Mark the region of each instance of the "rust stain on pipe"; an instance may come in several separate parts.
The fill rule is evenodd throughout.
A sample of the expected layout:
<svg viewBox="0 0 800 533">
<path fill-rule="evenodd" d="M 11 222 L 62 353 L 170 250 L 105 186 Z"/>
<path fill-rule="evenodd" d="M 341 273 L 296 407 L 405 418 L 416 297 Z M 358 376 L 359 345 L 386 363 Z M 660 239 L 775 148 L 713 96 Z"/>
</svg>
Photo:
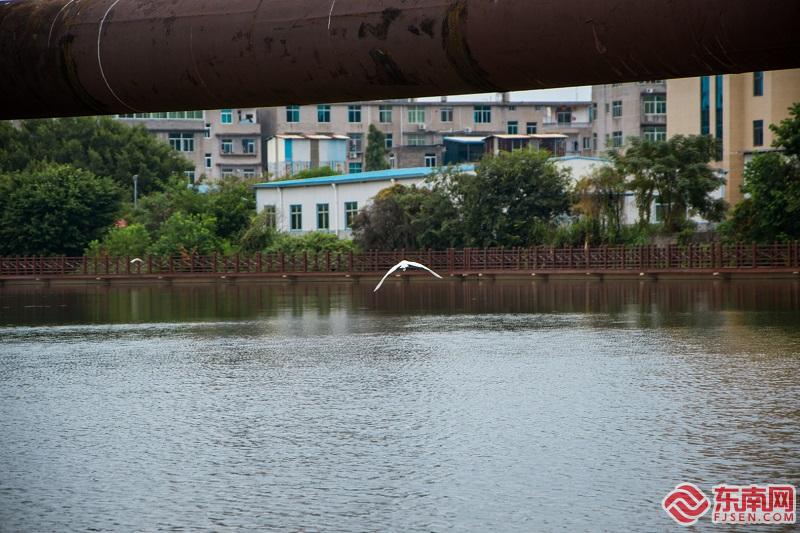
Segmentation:
<svg viewBox="0 0 800 533">
<path fill-rule="evenodd" d="M 13 0 L 0 2 L 0 118 L 15 118 L 278 105 L 529 89 L 800 67 L 800 0 L 453 0 Z"/>
</svg>

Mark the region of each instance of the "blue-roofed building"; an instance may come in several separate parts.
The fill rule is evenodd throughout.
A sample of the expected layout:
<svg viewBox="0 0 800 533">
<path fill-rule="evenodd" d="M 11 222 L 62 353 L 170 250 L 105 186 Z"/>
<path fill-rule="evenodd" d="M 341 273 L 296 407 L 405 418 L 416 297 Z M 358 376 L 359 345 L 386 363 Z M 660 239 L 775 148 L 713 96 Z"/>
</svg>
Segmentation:
<svg viewBox="0 0 800 533">
<path fill-rule="evenodd" d="M 254 185 L 258 213 L 266 210 L 272 214 L 276 228 L 281 232 L 300 233 L 315 231 L 324 231 L 346 236 L 350 234 L 352 222 L 359 210 L 370 203 L 372 199 L 379 191 L 399 183 L 406 185 L 423 185 L 426 179 L 439 170 L 429 167 L 417 167 L 385 170 L 294 180 L 276 181 Z M 462 165 L 457 167 L 460 171 L 468 173 L 474 172 L 474 165 Z"/>
</svg>

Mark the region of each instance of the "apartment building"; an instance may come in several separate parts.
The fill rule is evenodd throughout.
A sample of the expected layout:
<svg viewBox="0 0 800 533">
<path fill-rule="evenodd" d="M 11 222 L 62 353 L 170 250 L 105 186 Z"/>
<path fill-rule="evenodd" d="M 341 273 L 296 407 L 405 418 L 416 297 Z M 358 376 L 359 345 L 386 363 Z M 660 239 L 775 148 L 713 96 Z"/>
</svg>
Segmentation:
<svg viewBox="0 0 800 533">
<path fill-rule="evenodd" d="M 349 138 L 344 136 L 312 135 L 301 135 L 290 134 L 273 136 L 266 141 L 266 169 L 273 178 L 281 178 L 314 168 L 328 167 L 340 174 L 347 172 L 347 153 Z"/>
<path fill-rule="evenodd" d="M 188 178 L 196 182 L 203 176 L 212 181 L 227 176 L 258 177 L 262 174 L 261 147 L 261 128 L 257 120 L 256 108 L 248 109 L 229 109 L 202 111 L 143 113 L 117 115 L 117 119 L 129 125 L 140 125 L 171 146 L 194 164 L 194 170 L 186 172 Z"/>
<path fill-rule="evenodd" d="M 777 123 L 788 117 L 789 106 L 800 100 L 800 68 L 780 71 L 770 71 L 676 79 L 666 82 L 670 102 L 667 124 L 667 136 L 698 134 L 713 135 L 719 143 L 716 166 L 727 176 L 725 199 L 733 205 L 742 199 L 741 189 L 745 164 L 757 153 L 771 149 L 773 138 L 769 125 Z"/>
<path fill-rule="evenodd" d="M 629 137 L 638 137 L 664 141 L 667 137 L 667 85 L 665 80 L 653 80 L 642 82 L 599 85 L 592 86 L 592 125 L 592 148 L 597 153 L 602 153 L 609 149 L 622 147 Z"/>
<path fill-rule="evenodd" d="M 259 116 L 265 140 L 280 135 L 319 135 L 348 137 L 347 173 L 356 173 L 364 170 L 364 157 L 369 126 L 373 124 L 386 135 L 386 146 L 389 151 L 389 160 L 391 168 L 426 167 L 440 166 L 444 161 L 444 138 L 458 136 L 488 137 L 493 134 L 526 134 L 548 133 L 564 135 L 564 148 L 567 155 L 587 154 L 591 149 L 590 102 L 543 102 L 515 101 L 512 93 L 502 93 L 493 100 L 473 101 L 450 100 L 446 97 L 314 105 L 295 105 L 260 109 Z"/>
</svg>

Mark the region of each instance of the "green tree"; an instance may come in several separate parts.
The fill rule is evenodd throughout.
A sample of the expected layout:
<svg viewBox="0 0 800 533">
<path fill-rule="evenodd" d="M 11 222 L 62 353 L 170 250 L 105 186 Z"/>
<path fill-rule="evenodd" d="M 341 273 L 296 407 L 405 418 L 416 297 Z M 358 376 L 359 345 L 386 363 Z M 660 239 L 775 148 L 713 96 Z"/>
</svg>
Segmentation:
<svg viewBox="0 0 800 533">
<path fill-rule="evenodd" d="M 227 178 L 222 180 L 216 188 L 208 193 L 210 208 L 210 213 L 216 220 L 216 226 L 217 234 L 220 238 L 238 241 L 250 225 L 250 221 L 255 214 L 255 196 L 250 183 L 236 178 Z"/>
<path fill-rule="evenodd" d="M 386 135 L 373 125 L 375 124 L 370 124 L 367 140 L 367 146 L 365 154 L 365 170 L 370 171 L 389 169 L 388 159 L 387 161 L 388 151 L 386 147 Z"/>
<path fill-rule="evenodd" d="M 157 189 L 171 176 L 193 168 L 186 159 L 167 144 L 157 139 L 142 127 L 132 127 L 108 117 L 80 117 L 75 118 L 24 120 L 9 132 L 6 126 L 0 129 L 0 140 L 9 135 L 15 147 L 11 155 L 0 150 L 0 170 L 10 171 L 21 170 L 38 161 L 45 161 L 67 164 L 89 171 L 98 176 L 107 176 L 113 179 L 123 191 L 133 192 L 132 176 L 137 174 L 140 195 Z"/>
<path fill-rule="evenodd" d="M 274 240 L 263 250 L 268 253 L 276 253 L 280 252 L 286 254 L 295 255 L 305 253 L 312 254 L 318 254 L 330 251 L 332 253 L 344 253 L 356 250 L 354 243 L 348 239 L 341 239 L 334 234 L 323 232 L 310 232 L 305 234 L 297 236 L 284 233 L 277 234 Z"/>
<path fill-rule="evenodd" d="M 268 248 L 274 241 L 277 235 L 275 225 L 274 212 L 263 211 L 253 216 L 248 227 L 243 234 L 239 242 L 240 250 L 245 253 L 254 253 L 262 251 Z"/>
<path fill-rule="evenodd" d="M 624 154 L 612 153 L 612 158 L 620 172 L 633 175 L 629 185 L 634 191 L 639 212 L 639 223 L 643 226 L 649 224 L 649 214 L 652 203 L 656 197 L 662 208 L 664 229 L 669 232 L 679 231 L 685 223 L 690 210 L 712 221 L 721 220 L 726 207 L 723 201 L 713 199 L 710 194 L 724 184 L 724 180 L 709 165 L 716 152 L 716 140 L 709 136 L 687 136 L 677 135 L 666 141 L 652 141 L 647 139 L 631 138 Z"/>
<path fill-rule="evenodd" d="M 341 172 L 335 170 L 329 166 L 323 166 L 321 167 L 311 168 L 300 171 L 293 174 L 289 174 L 282 177 L 272 179 L 271 181 L 283 181 L 305 179 L 320 177 L 327 177 L 341 174 Z"/>
<path fill-rule="evenodd" d="M 575 196 L 577 201 L 573 207 L 574 211 L 583 217 L 586 223 L 588 244 L 596 244 L 600 242 L 616 243 L 620 241 L 622 234 L 622 217 L 626 187 L 624 174 L 620 173 L 614 166 L 606 165 L 593 170 L 591 174 L 579 180 L 575 187 Z"/>
<path fill-rule="evenodd" d="M 398 249 L 416 249 L 419 245 L 418 237 L 421 229 L 419 223 L 421 211 L 426 197 L 432 193 L 428 190 L 398 184 L 391 187 L 381 190 L 374 198 L 372 203 L 360 211 L 353 223 L 353 237 L 360 248 L 365 249 L 391 250 Z"/>
<path fill-rule="evenodd" d="M 729 221 L 724 225 L 724 233 L 733 239 L 760 242 L 785 241 L 800 238 L 800 102 L 790 107 L 790 116 L 779 124 L 770 126 L 776 137 L 772 145 L 783 153 L 773 152 L 757 155 L 745 168 L 742 192 L 746 195 L 745 199 L 736 206 Z"/>
<path fill-rule="evenodd" d="M 189 254 L 208 255 L 222 250 L 222 243 L 216 234 L 216 220 L 211 215 L 189 215 L 179 211 L 174 213 L 161 227 L 159 231 L 159 237 L 148 250 L 152 255 L 185 255 Z"/>
<path fill-rule="evenodd" d="M 483 159 L 478 165 L 475 176 L 462 175 L 454 183 L 452 189 L 456 206 L 463 211 L 463 224 L 468 246 L 524 246 L 536 243 L 540 239 L 539 227 L 550 222 L 558 215 L 566 213 L 570 204 L 568 191 L 569 171 L 558 168 L 551 159 L 549 152 L 524 149 Z"/>
<path fill-rule="evenodd" d="M 147 254 L 148 249 L 151 245 L 151 237 L 144 225 L 138 224 L 134 224 L 124 227 L 114 227 L 110 229 L 102 241 L 96 240 L 92 241 L 86 251 L 86 255 L 107 255 L 115 257 L 121 257 L 125 256 L 136 257 L 141 257 Z"/>
<path fill-rule="evenodd" d="M 96 176 L 88 171 L 62 165 L 41 163 L 29 166 L 26 170 L 0 175 L 0 255 L 80 255 L 91 240 L 99 238 L 105 229 L 115 220 L 120 208 L 120 191 L 110 178 Z"/>
</svg>

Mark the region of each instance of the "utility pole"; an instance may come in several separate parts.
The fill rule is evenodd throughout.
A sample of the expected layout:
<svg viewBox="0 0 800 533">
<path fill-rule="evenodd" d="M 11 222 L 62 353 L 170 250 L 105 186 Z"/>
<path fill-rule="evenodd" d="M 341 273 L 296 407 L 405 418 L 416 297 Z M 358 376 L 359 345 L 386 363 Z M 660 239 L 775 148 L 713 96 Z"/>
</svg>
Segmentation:
<svg viewBox="0 0 800 533">
<path fill-rule="evenodd" d="M 138 180 L 139 176 L 134 174 L 132 180 L 133 178 L 134 191 L 133 195 L 134 203 L 134 209 L 137 209 L 138 205 Z"/>
</svg>

